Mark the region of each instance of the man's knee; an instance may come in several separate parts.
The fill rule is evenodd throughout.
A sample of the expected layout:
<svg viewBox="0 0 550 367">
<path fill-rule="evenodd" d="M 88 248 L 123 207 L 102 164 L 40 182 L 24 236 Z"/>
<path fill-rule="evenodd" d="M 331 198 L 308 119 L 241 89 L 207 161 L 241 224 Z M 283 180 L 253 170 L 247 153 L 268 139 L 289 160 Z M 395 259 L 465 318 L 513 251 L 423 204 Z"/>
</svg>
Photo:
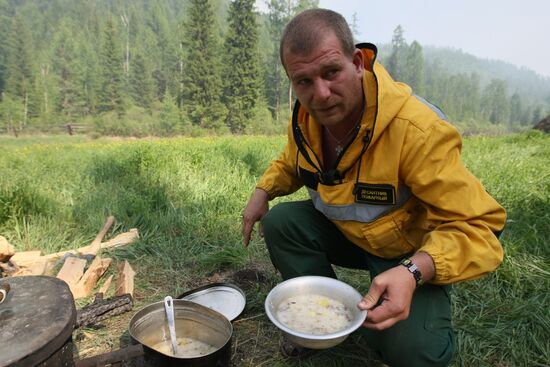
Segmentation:
<svg viewBox="0 0 550 367">
<path fill-rule="evenodd" d="M 453 351 L 453 347 L 452 338 L 444 338 L 439 337 L 435 338 L 414 338 L 405 343 L 402 341 L 396 341 L 386 348 L 387 361 L 390 366 L 398 367 L 399 366 L 421 366 L 440 367 L 447 366 L 451 359 Z"/>
<path fill-rule="evenodd" d="M 450 330 L 448 335 L 441 335 L 429 334 L 413 336 L 408 333 L 379 333 L 371 331 L 367 339 L 371 347 L 378 352 L 384 362 L 392 367 L 411 366 L 442 367 L 448 365 L 452 357 L 454 348 L 452 333 Z"/>
<path fill-rule="evenodd" d="M 303 235 L 304 233 L 308 233 L 320 214 L 315 209 L 310 201 L 296 201 L 294 202 L 288 202 L 280 203 L 271 208 L 263 218 L 261 222 L 266 242 L 272 238 L 277 239 L 288 237 L 294 237 Z"/>
<path fill-rule="evenodd" d="M 282 203 L 277 205 L 270 209 L 266 215 L 262 218 L 261 223 L 264 233 L 264 235 L 268 236 L 268 234 L 279 231 L 286 226 L 286 222 L 291 218 L 292 211 L 290 207 L 289 203 Z"/>
</svg>

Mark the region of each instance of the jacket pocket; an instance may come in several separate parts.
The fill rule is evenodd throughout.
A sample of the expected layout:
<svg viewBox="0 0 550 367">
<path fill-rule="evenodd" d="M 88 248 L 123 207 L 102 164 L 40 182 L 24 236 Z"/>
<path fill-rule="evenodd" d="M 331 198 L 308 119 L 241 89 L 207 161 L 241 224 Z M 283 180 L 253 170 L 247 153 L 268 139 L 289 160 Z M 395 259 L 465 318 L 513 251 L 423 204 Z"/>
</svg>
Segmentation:
<svg viewBox="0 0 550 367">
<path fill-rule="evenodd" d="M 412 215 L 406 210 L 401 208 L 379 219 L 372 223 L 363 225 L 362 231 L 372 250 L 372 253 L 383 258 L 395 258 L 403 256 L 414 251 L 415 247 L 407 241 L 403 233 L 412 220 Z"/>
</svg>

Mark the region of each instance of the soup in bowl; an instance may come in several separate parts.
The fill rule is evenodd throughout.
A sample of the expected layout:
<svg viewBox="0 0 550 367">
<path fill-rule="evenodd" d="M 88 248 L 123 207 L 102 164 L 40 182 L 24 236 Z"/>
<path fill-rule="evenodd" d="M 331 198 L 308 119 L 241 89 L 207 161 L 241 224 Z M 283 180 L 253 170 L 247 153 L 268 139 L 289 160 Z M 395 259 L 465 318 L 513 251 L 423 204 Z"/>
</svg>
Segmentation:
<svg viewBox="0 0 550 367">
<path fill-rule="evenodd" d="M 265 304 L 266 313 L 273 324 L 279 328 L 291 342 L 304 347 L 315 349 L 324 349 L 337 345 L 346 339 L 348 335 L 359 328 L 366 318 L 367 312 L 359 309 L 357 305 L 362 298 L 361 294 L 351 286 L 336 279 L 318 276 L 303 276 L 284 281 L 271 290 L 266 299 Z"/>
</svg>

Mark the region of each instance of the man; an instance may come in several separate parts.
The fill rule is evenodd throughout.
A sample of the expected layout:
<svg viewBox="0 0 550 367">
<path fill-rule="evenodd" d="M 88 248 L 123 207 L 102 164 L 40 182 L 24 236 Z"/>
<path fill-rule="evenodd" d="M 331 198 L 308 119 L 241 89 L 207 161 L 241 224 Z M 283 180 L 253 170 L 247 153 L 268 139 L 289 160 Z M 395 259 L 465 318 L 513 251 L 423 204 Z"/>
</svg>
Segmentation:
<svg viewBox="0 0 550 367">
<path fill-rule="evenodd" d="M 392 366 L 445 366 L 452 358 L 453 342 L 448 284 L 480 277 L 494 270 L 503 260 L 503 250 L 497 238 L 505 223 L 505 211 L 484 189 L 481 184 L 464 166 L 460 158 L 461 140 L 459 134 L 439 110 L 414 94 L 408 86 L 394 81 L 381 65 L 375 62 L 376 48 L 369 44 L 354 45 L 349 27 L 342 16 L 330 10 L 311 9 L 297 15 L 286 27 L 280 45 L 281 60 L 298 99 L 288 131 L 288 142 L 280 156 L 265 172 L 243 213 L 244 244 L 248 245 L 254 224 L 260 219 L 272 262 L 285 279 L 303 275 L 335 276 L 332 265 L 369 270 L 372 281 L 369 290 L 357 307 L 369 310 L 364 326 L 369 346 L 378 352 L 383 361 Z M 268 200 L 291 193 L 305 185 L 312 200 L 283 203 L 268 211 Z"/>
</svg>

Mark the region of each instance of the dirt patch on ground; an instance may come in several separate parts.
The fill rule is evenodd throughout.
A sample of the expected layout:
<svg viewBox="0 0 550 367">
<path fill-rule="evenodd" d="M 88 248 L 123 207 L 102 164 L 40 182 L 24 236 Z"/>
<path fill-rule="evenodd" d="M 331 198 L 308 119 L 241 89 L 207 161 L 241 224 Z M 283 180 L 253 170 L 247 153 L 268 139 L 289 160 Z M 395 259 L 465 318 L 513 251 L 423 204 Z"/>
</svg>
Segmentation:
<svg viewBox="0 0 550 367">
<path fill-rule="evenodd" d="M 231 276 L 232 281 L 237 285 L 245 290 L 255 287 L 259 285 L 265 285 L 269 284 L 269 278 L 266 272 L 258 269 L 253 268 L 249 268 L 236 271 Z"/>
</svg>

